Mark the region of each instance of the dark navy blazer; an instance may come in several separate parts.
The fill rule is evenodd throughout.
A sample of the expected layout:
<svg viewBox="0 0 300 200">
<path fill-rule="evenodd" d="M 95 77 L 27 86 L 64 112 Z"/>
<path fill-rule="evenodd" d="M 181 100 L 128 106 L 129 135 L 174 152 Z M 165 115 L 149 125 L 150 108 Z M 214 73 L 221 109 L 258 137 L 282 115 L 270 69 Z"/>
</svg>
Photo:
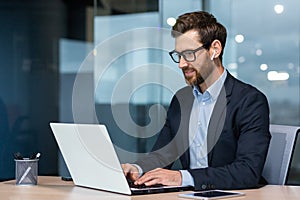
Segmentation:
<svg viewBox="0 0 300 200">
<path fill-rule="evenodd" d="M 152 152 L 145 158 L 140 159 L 137 163 L 146 171 L 159 167 L 170 168 L 175 160 L 179 158 L 183 169 L 187 169 L 194 179 L 196 190 L 209 189 L 233 189 L 252 188 L 258 185 L 264 165 L 271 136 L 269 130 L 269 107 L 265 95 L 255 88 L 238 80 L 228 73 L 224 84 L 216 103 L 209 123 L 207 140 L 208 160 L 208 167 L 200 169 L 190 169 L 189 141 L 188 139 L 190 115 L 194 99 L 192 91 L 192 87 L 188 86 L 181 89 L 174 96 L 169 107 L 165 124 L 159 135 Z"/>
</svg>

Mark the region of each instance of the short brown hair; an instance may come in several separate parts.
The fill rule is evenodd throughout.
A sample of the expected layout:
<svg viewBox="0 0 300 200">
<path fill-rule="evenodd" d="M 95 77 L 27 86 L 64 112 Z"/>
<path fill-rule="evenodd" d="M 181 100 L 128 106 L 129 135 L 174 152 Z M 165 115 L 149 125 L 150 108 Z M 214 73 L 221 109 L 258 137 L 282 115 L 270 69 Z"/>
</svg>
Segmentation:
<svg viewBox="0 0 300 200">
<path fill-rule="evenodd" d="M 196 12 L 186 13 L 184 14 L 179 16 L 175 24 L 172 28 L 172 36 L 175 38 L 181 34 L 183 34 L 188 31 L 190 30 L 194 30 L 198 31 L 199 37 L 199 41 L 203 44 L 206 49 L 210 49 L 209 48 L 212 42 L 216 39 L 220 41 L 223 49 L 220 55 L 220 59 L 222 62 L 222 58 L 224 47 L 225 47 L 227 34 L 226 29 L 223 25 L 219 23 L 213 15 L 204 11 L 200 11 Z"/>
</svg>

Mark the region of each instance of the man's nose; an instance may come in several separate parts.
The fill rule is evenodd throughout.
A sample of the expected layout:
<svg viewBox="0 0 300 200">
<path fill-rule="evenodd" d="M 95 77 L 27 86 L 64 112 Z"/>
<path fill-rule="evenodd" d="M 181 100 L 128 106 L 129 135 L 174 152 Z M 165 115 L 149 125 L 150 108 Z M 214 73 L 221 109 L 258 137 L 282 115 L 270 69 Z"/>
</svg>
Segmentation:
<svg viewBox="0 0 300 200">
<path fill-rule="evenodd" d="M 188 62 L 182 57 L 180 57 L 178 65 L 178 67 L 182 69 L 183 68 L 187 66 L 188 64 Z"/>
</svg>

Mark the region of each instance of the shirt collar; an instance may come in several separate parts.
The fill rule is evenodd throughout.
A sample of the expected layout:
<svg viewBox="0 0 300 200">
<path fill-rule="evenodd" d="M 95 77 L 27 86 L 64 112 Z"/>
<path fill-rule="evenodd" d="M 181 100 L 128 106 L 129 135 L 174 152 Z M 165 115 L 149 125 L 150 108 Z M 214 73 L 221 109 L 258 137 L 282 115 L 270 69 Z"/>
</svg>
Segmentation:
<svg viewBox="0 0 300 200">
<path fill-rule="evenodd" d="M 218 97 L 222 87 L 224 84 L 225 80 L 227 76 L 227 72 L 228 71 L 224 70 L 221 76 L 206 90 L 203 94 L 200 92 L 198 87 L 193 86 L 193 93 L 198 102 L 206 102 L 210 100 L 211 101 L 216 101 L 217 97 Z"/>
</svg>

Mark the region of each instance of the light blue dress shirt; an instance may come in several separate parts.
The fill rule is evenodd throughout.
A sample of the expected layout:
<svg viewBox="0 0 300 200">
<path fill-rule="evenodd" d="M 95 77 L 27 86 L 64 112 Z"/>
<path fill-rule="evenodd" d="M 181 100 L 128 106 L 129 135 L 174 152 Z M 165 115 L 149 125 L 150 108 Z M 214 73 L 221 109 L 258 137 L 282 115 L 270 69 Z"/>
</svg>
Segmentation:
<svg viewBox="0 0 300 200">
<path fill-rule="evenodd" d="M 197 87 L 193 87 L 193 93 L 195 97 L 193 104 L 192 109 L 190 116 L 189 131 L 189 139 L 190 149 L 189 147 L 190 155 L 190 168 L 193 169 L 200 168 L 204 168 L 208 167 L 207 136 L 208 126 L 211 115 L 217 99 L 220 93 L 221 89 L 224 84 L 227 75 L 227 71 L 225 69 L 223 73 L 216 82 L 211 85 L 204 93 L 201 93 Z M 194 181 L 190 173 L 186 170 L 180 170 L 182 177 L 182 186 L 189 185 L 194 186 Z"/>
</svg>

